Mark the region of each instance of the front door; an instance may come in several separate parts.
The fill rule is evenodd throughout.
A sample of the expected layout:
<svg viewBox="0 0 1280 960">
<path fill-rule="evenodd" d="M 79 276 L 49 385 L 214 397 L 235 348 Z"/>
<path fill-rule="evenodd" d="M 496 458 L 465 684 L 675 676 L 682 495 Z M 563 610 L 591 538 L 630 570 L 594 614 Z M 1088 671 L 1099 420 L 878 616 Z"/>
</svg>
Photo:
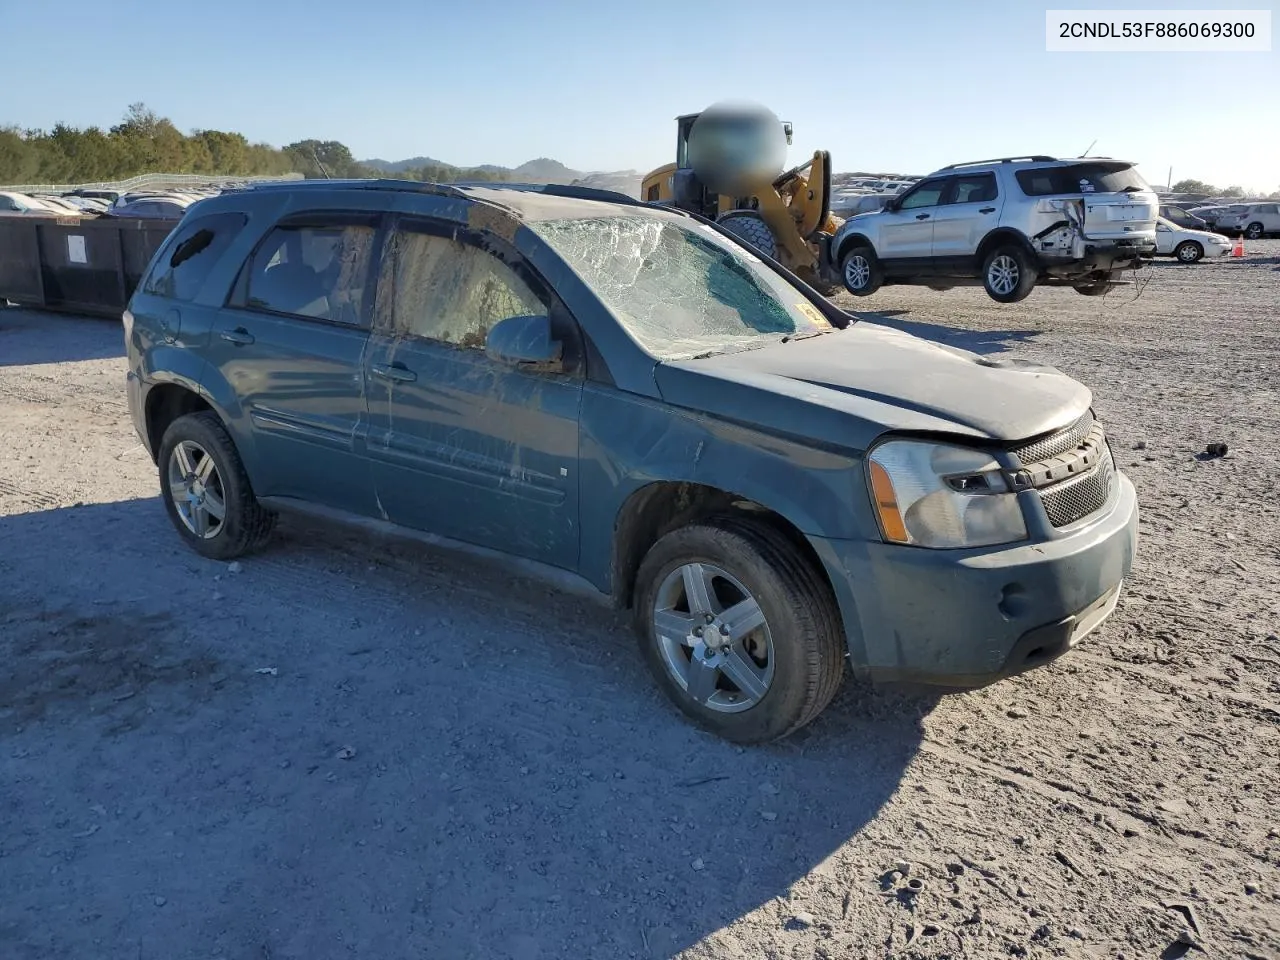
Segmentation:
<svg viewBox="0 0 1280 960">
<path fill-rule="evenodd" d="M 380 510 L 391 522 L 566 568 L 576 566 L 578 547 L 578 429 L 582 365 L 575 362 L 576 327 L 547 287 L 505 241 L 441 221 L 404 218 L 389 233 L 378 286 L 378 318 L 366 360 L 370 421 L 369 446 Z M 486 333 L 498 320 L 521 315 L 549 315 L 574 370 L 565 374 L 531 371 L 491 359 L 485 353 Z"/>
<path fill-rule="evenodd" d="M 364 393 L 364 355 L 369 335 L 369 307 L 372 302 L 371 270 L 381 218 L 378 214 L 326 212 L 288 217 L 269 232 L 250 257 L 210 338 L 207 356 L 242 402 L 235 428 L 249 437 L 256 492 L 260 495 L 295 498 L 361 514 L 376 514 L 371 473 L 362 448 L 367 411 Z"/>
<path fill-rule="evenodd" d="M 881 243 L 877 253 L 881 261 L 887 261 L 886 267 L 894 266 L 893 261 L 906 260 L 913 262 L 900 265 L 910 269 L 926 267 L 931 256 L 934 230 L 934 216 L 946 185 L 946 178 L 934 178 L 923 181 L 903 196 L 895 210 L 882 212 Z"/>
</svg>

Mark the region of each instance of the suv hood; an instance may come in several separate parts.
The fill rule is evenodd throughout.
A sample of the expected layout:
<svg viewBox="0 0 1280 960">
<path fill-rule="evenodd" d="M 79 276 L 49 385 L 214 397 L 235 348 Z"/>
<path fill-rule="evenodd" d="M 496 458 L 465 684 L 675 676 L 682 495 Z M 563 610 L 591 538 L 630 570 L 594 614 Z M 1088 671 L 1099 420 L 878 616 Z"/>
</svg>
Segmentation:
<svg viewBox="0 0 1280 960">
<path fill-rule="evenodd" d="M 656 384 L 666 402 L 779 433 L 848 448 L 864 449 L 885 431 L 942 432 L 986 441 L 1009 442 L 1030 439 L 1070 425 L 1087 411 L 1093 398 L 1088 388 L 1051 367 L 1013 359 L 994 359 L 928 341 L 888 327 L 860 321 L 841 331 L 747 351 L 698 359 L 659 363 L 655 370 Z"/>
</svg>

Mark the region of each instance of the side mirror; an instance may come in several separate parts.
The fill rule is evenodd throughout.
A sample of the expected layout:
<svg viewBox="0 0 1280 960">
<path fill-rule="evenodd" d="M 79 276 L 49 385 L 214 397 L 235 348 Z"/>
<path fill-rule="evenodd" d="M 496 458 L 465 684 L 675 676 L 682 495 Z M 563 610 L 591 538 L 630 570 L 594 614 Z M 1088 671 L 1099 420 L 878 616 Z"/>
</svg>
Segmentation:
<svg viewBox="0 0 1280 960">
<path fill-rule="evenodd" d="M 548 372 L 561 372 L 563 368 L 563 344 L 552 337 L 550 317 L 543 315 L 522 315 L 503 319 L 495 324 L 486 335 L 485 354 L 492 360 L 518 367 L 532 367 Z"/>
<path fill-rule="evenodd" d="M 900 209 L 902 201 L 900 194 L 891 198 L 885 202 L 883 209 L 890 212 L 895 212 Z"/>
</svg>

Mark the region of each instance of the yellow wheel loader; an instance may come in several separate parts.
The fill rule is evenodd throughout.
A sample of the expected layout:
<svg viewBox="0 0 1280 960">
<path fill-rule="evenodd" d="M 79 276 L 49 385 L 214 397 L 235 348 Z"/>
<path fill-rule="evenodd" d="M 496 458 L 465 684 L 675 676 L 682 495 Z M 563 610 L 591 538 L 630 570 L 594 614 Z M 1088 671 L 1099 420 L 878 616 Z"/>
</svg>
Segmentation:
<svg viewBox="0 0 1280 960">
<path fill-rule="evenodd" d="M 830 238 L 843 221 L 830 214 L 831 173 L 829 152 L 818 150 L 807 162 L 784 172 L 770 154 L 769 136 L 792 144 L 792 126 L 762 108 L 743 121 L 741 112 L 733 115 L 736 123 L 758 127 L 773 125 L 773 129 L 757 130 L 755 139 L 739 140 L 736 155 L 728 160 L 697 149 L 699 137 L 704 145 L 716 135 L 712 128 L 723 129 L 722 114 L 713 118 L 714 107 L 702 112 L 677 117 L 676 162 L 651 171 L 642 181 L 641 199 L 672 206 L 716 221 L 722 228 L 784 266 L 825 295 L 840 287 L 838 273 L 831 261 Z M 733 175 L 726 177 L 725 166 L 732 168 Z"/>
</svg>

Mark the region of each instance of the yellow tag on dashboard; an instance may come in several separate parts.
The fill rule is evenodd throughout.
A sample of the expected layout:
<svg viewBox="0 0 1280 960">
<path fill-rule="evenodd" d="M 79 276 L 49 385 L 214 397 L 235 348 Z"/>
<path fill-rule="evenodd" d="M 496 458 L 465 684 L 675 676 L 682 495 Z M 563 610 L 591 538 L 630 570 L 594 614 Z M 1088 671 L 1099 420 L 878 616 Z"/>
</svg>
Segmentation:
<svg viewBox="0 0 1280 960">
<path fill-rule="evenodd" d="M 829 323 L 820 311 L 810 303 L 806 302 L 799 302 L 794 305 L 810 322 L 816 326 L 823 327 L 829 326 Z"/>
</svg>

